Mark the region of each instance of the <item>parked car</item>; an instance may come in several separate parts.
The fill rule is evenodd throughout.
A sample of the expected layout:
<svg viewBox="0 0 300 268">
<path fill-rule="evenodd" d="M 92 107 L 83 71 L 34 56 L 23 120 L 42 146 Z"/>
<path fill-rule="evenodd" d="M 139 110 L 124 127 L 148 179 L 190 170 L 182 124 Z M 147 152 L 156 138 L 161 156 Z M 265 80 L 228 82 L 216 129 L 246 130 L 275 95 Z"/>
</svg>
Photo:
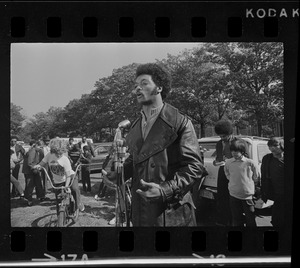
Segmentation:
<svg viewBox="0 0 300 268">
<path fill-rule="evenodd" d="M 215 195 L 217 194 L 217 183 L 218 171 L 219 167 L 213 165 L 213 161 L 215 160 L 216 156 L 216 143 L 220 140 L 220 136 L 215 136 L 211 137 L 207 137 L 198 139 L 199 145 L 202 148 L 204 156 L 204 165 L 208 172 L 208 175 L 206 176 L 198 193 L 200 197 L 208 199 L 215 199 Z M 241 138 L 247 142 L 249 149 L 249 157 L 255 161 L 259 168 L 259 171 L 261 165 L 263 156 L 270 152 L 267 143 L 269 139 L 261 137 L 249 136 L 239 135 L 238 138 Z M 257 201 L 256 208 L 264 208 L 273 204 L 273 201 L 269 200 L 267 204 L 263 204 Z"/>
<path fill-rule="evenodd" d="M 82 139 L 83 138 L 77 137 L 73 137 L 74 141 L 74 144 L 79 143 Z M 69 138 L 59 138 L 61 139 L 65 142 L 68 143 L 69 142 Z M 85 139 L 92 144 L 93 144 L 93 139 L 89 138 Z"/>
<path fill-rule="evenodd" d="M 105 143 L 93 143 L 93 147 L 95 155 L 96 156 L 92 158 L 92 161 L 90 167 L 90 172 L 91 174 L 96 173 L 100 173 L 102 168 L 103 163 L 106 157 L 107 156 L 112 145 L 112 142 L 109 142 Z"/>
</svg>

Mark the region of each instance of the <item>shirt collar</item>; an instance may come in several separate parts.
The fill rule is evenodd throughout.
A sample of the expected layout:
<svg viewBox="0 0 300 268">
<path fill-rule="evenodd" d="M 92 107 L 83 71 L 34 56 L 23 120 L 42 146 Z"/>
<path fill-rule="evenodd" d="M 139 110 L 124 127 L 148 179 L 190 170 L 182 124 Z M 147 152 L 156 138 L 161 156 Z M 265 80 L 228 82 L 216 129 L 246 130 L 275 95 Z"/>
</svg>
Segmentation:
<svg viewBox="0 0 300 268">
<path fill-rule="evenodd" d="M 141 112 L 142 116 L 145 121 L 150 120 L 152 118 L 153 118 L 159 114 L 164 104 L 162 103 L 163 104 L 158 107 L 153 108 L 150 110 L 150 114 L 148 119 L 144 111 L 142 109 Z"/>
<path fill-rule="evenodd" d="M 235 159 L 233 156 L 233 161 L 239 162 L 237 161 L 245 162 L 246 161 L 246 157 L 244 155 L 239 159 Z"/>
</svg>

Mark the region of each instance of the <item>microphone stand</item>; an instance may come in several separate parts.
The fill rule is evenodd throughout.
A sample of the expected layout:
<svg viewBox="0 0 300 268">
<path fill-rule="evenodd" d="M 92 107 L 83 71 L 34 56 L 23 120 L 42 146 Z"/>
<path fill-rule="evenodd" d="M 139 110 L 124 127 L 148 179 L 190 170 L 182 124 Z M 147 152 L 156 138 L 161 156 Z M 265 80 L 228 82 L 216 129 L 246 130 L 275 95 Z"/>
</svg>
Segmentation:
<svg viewBox="0 0 300 268">
<path fill-rule="evenodd" d="M 129 204 L 127 204 L 124 177 L 124 165 L 126 154 L 126 149 L 124 140 L 122 138 L 122 131 L 120 130 L 124 127 L 120 125 L 122 121 L 117 128 L 116 133 L 114 139 L 114 151 L 115 149 L 114 158 L 114 166 L 116 173 L 116 180 L 117 184 L 116 191 L 116 227 L 124 227 L 124 223 L 126 224 L 126 228 L 130 226 Z"/>
</svg>

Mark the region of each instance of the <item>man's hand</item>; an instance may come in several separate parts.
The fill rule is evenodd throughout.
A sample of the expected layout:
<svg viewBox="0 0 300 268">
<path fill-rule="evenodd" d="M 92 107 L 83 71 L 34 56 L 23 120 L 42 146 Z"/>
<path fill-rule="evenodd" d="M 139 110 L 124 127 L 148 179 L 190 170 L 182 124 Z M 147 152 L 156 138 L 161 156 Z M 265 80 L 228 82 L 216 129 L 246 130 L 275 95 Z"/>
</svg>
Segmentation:
<svg viewBox="0 0 300 268">
<path fill-rule="evenodd" d="M 106 177 L 109 181 L 110 182 L 116 184 L 117 182 L 117 175 L 115 171 L 109 171 L 108 173 L 107 171 Z"/>
<path fill-rule="evenodd" d="M 41 170 L 41 166 L 40 165 L 37 165 L 33 166 L 33 169 Z"/>
<path fill-rule="evenodd" d="M 213 162 L 214 167 L 215 166 L 224 166 L 225 165 L 225 161 L 221 161 L 219 162 L 215 160 Z"/>
<path fill-rule="evenodd" d="M 157 201 L 162 198 L 162 195 L 160 186 L 157 184 L 152 182 L 150 183 L 146 182 L 142 179 L 140 180 L 142 188 L 143 188 L 146 190 L 144 191 L 138 188 L 136 192 L 147 202 L 153 202 Z"/>
</svg>

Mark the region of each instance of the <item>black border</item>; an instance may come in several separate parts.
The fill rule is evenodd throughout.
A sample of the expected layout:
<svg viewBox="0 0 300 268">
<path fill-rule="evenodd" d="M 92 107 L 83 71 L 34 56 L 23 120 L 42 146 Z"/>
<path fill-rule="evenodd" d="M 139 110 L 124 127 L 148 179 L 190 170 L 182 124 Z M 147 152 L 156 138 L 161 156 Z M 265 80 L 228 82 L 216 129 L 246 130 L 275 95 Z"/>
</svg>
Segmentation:
<svg viewBox="0 0 300 268">
<path fill-rule="evenodd" d="M 85 253 L 91 258 L 140 258 L 150 256 L 158 258 L 163 256 L 174 257 L 184 256 L 191 257 L 193 253 L 208 257 L 212 254 L 216 255 L 221 254 L 233 257 L 241 257 L 290 256 L 292 251 L 292 242 L 297 226 L 292 230 L 293 209 L 294 183 L 294 149 L 295 143 L 290 141 L 295 137 L 296 117 L 296 97 L 298 66 L 299 18 L 286 17 L 278 17 L 278 37 L 264 37 L 264 19 L 258 18 L 245 18 L 245 8 L 262 9 L 274 8 L 278 10 L 285 8 L 289 10 L 299 7 L 299 1 L 213 1 L 209 2 L 185 1 L 164 1 L 157 2 L 147 1 L 120 1 L 60 2 L 2 1 L 0 5 L 0 75 L 1 95 L 0 99 L 1 115 L 1 129 L 0 133 L 4 151 L 8 153 L 9 139 L 9 124 L 10 116 L 9 112 L 10 94 L 10 43 L 21 42 L 284 42 L 284 48 L 285 125 L 286 169 L 286 204 L 286 228 L 279 230 L 269 227 L 263 227 L 256 229 L 239 229 L 243 234 L 245 241 L 242 252 L 230 252 L 227 247 L 227 231 L 238 230 L 234 228 L 208 227 L 186 228 L 133 228 L 128 229 L 112 228 L 76 228 L 62 229 L 62 250 L 58 252 L 48 252 L 46 245 L 47 232 L 60 229 L 54 228 L 10 228 L 9 182 L 5 179 L 8 175 L 8 162 L 4 152 L 1 158 L 2 167 L 0 171 L 0 176 L 2 184 L 0 198 L 0 228 L 0 264 L 4 261 L 29 261 L 33 258 L 43 258 L 44 252 L 57 257 L 63 254 L 78 254 L 79 258 Z M 97 17 L 99 23 L 98 36 L 86 39 L 82 34 L 82 21 L 84 17 Z M 160 230 L 170 231 L 171 245 L 169 252 L 157 252 L 154 247 L 155 241 L 155 233 Z M 134 36 L 130 38 L 122 38 L 118 36 L 118 21 L 120 17 L 134 17 Z M 92 230 L 98 232 L 98 248 L 97 252 L 83 252 L 82 241 L 83 232 Z M 154 22 L 156 17 L 170 17 L 170 36 L 166 38 L 157 38 L 154 33 Z M 46 21 L 47 17 L 62 17 L 62 33 L 60 37 L 48 38 L 46 32 Z M 191 36 L 191 17 L 205 17 L 207 22 L 207 31 L 205 37 L 195 38 Z M 243 35 L 238 38 L 227 37 L 227 21 L 228 17 L 241 17 L 243 24 Z M 134 231 L 134 250 L 130 252 L 123 252 L 119 250 L 119 232 L 125 230 Z M 265 252 L 263 243 L 264 231 L 278 231 L 279 237 L 279 249 L 274 252 Z M 10 237 L 12 231 L 25 231 L 25 252 L 10 252 Z M 193 252 L 191 246 L 191 239 L 193 231 L 206 231 L 206 251 L 200 252 Z M 11 17 L 25 17 L 25 36 L 21 38 L 11 37 L 10 30 Z"/>
</svg>

